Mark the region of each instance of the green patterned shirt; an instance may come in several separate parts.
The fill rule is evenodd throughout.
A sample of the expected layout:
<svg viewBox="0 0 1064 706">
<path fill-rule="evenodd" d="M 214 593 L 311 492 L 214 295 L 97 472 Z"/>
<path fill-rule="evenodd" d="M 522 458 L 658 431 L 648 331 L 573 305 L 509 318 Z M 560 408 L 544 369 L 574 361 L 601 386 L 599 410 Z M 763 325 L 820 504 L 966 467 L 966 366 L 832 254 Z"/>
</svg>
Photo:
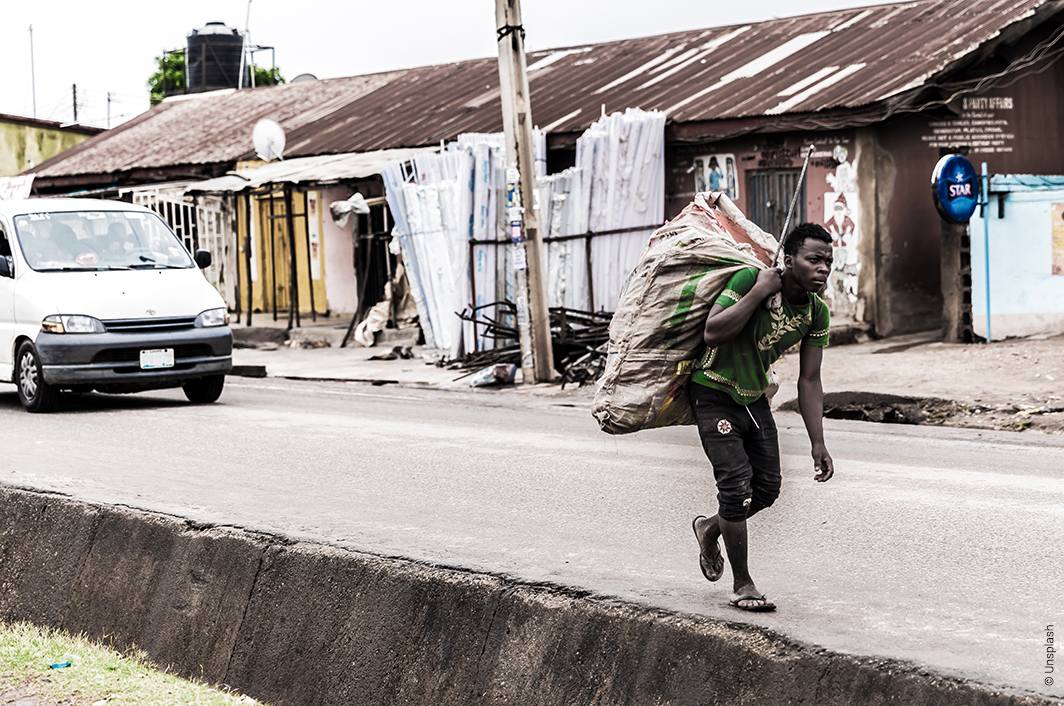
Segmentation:
<svg viewBox="0 0 1064 706">
<path fill-rule="evenodd" d="M 815 293 L 809 293 L 807 302 L 802 305 L 791 304 L 784 296 L 782 309 L 771 310 L 759 305 L 739 334 L 732 340 L 713 348 L 707 348 L 697 362 L 696 369 L 691 378 L 693 382 L 727 392 L 737 403 L 746 405 L 757 400 L 769 386 L 768 371 L 771 365 L 796 343 L 822 347 L 828 344 L 829 314 L 827 306 Z M 715 302 L 726 308 L 734 305 L 753 288 L 759 270 L 748 267 L 734 274 Z"/>
</svg>

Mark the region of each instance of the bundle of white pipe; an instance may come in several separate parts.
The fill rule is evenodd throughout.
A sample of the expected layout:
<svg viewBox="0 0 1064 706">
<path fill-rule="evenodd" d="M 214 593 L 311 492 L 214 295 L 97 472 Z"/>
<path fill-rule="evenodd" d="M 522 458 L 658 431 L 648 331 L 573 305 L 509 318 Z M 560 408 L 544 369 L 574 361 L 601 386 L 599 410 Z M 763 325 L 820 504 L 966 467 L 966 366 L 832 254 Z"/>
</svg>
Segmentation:
<svg viewBox="0 0 1064 706">
<path fill-rule="evenodd" d="M 615 308 L 623 282 L 636 263 L 650 235 L 664 220 L 664 137 L 665 115 L 661 112 L 630 108 L 623 113 L 614 113 L 593 123 L 577 143 L 577 163 L 590 182 L 586 189 L 588 201 L 588 231 L 599 232 L 648 225 L 647 230 L 599 236 L 592 240 L 591 249 L 593 274 L 594 308 L 600 311 L 611 311 Z"/>
<path fill-rule="evenodd" d="M 473 324 L 459 320 L 455 312 L 497 301 L 515 301 L 512 249 L 502 204 L 505 192 L 505 151 L 503 134 L 463 134 L 441 152 L 390 165 L 382 172 L 395 225 L 427 343 L 453 355 L 493 347 L 494 340 L 475 334 Z M 595 311 L 613 311 L 626 276 L 634 267 L 652 231 L 664 221 L 664 113 L 634 109 L 606 116 L 595 122 L 577 142 L 577 165 L 553 176 L 545 176 L 546 137 L 538 131 L 534 132 L 541 230 L 542 237 L 570 236 L 647 225 L 646 230 L 599 236 L 591 240 L 593 293 L 588 278 L 587 249 L 584 239 L 551 242 L 542 251 L 549 305 L 590 310 L 593 294 Z M 499 318 L 501 313 L 490 307 L 478 311 L 484 317 Z M 500 243 L 470 245 L 470 239 Z"/>
</svg>

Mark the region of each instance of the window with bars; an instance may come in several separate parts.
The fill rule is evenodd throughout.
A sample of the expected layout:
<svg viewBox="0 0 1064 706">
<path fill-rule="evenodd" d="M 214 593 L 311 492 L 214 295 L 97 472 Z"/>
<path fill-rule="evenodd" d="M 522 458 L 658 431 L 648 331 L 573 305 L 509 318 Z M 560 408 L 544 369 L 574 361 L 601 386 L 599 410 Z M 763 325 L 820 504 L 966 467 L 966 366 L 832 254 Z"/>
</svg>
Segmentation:
<svg viewBox="0 0 1064 706">
<path fill-rule="evenodd" d="M 798 184 L 801 173 L 801 169 L 772 169 L 749 171 L 746 176 L 747 194 L 747 217 L 762 229 L 777 238 L 781 237 L 791 199 Z M 800 189 L 790 227 L 807 220 L 806 211 L 805 184 Z"/>
</svg>

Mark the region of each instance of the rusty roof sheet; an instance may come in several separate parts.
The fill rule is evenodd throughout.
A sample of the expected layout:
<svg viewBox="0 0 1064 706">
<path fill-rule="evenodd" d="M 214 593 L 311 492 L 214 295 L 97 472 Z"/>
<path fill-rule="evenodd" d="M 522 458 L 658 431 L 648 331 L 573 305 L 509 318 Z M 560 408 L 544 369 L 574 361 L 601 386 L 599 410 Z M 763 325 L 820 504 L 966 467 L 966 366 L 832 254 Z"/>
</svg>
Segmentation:
<svg viewBox="0 0 1064 706">
<path fill-rule="evenodd" d="M 603 105 L 609 112 L 630 107 L 663 110 L 672 123 L 855 109 L 891 100 L 923 86 L 1011 28 L 1024 28 L 1060 11 L 1063 0 L 920 0 L 891 4 L 529 53 L 527 58 L 533 117 L 544 132 L 582 132 L 599 116 Z M 251 156 L 251 129 L 258 118 L 273 117 L 287 133 L 286 158 L 431 145 L 464 133 L 502 130 L 497 61 L 495 57 L 368 75 L 235 91 L 223 91 L 171 99 L 115 129 L 87 141 L 39 166 L 38 177 L 92 174 L 178 165 L 226 163 Z"/>
</svg>

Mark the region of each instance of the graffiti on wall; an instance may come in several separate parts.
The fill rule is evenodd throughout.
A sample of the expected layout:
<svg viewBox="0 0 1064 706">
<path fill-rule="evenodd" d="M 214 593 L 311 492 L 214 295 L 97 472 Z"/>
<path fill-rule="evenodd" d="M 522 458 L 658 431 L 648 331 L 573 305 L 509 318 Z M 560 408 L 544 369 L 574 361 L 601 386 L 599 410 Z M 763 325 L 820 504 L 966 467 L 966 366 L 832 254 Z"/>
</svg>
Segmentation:
<svg viewBox="0 0 1064 706">
<path fill-rule="evenodd" d="M 700 192 L 709 191 L 721 191 L 734 201 L 738 199 L 739 191 L 737 165 L 734 154 L 714 154 L 697 157 L 694 161 L 693 170 L 695 174 L 696 186 L 696 191 Z"/>
<path fill-rule="evenodd" d="M 837 144 L 831 154 L 837 166 L 824 177 L 831 190 L 824 193 L 824 215 L 823 226 L 831 235 L 833 242 L 833 268 L 823 295 L 833 315 L 843 315 L 857 318 L 859 261 L 858 246 L 860 235 L 858 225 L 859 204 L 856 180 L 856 167 L 850 162 L 847 148 Z"/>
</svg>

